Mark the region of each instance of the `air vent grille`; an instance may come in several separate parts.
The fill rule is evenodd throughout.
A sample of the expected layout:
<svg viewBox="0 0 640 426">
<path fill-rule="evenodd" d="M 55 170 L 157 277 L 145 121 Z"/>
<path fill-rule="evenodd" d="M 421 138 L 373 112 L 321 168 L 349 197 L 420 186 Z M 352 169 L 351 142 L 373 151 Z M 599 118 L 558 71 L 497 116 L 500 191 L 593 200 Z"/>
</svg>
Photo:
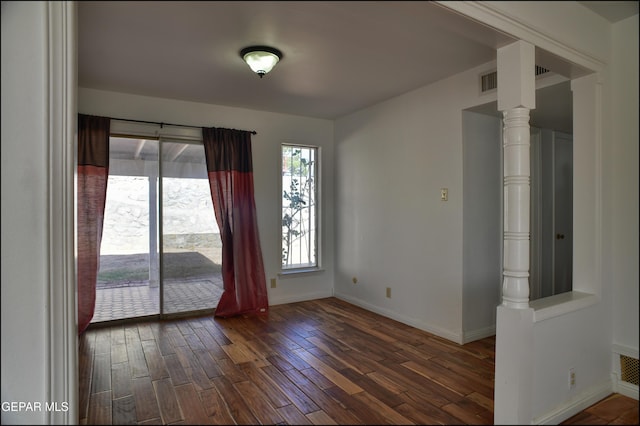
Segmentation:
<svg viewBox="0 0 640 426">
<path fill-rule="evenodd" d="M 537 76 L 548 73 L 549 71 L 549 70 L 543 67 L 536 65 L 535 68 L 535 76 Z"/>
<path fill-rule="evenodd" d="M 481 92 L 485 92 L 496 89 L 497 87 L 497 71 L 492 72 L 481 76 Z"/>
<path fill-rule="evenodd" d="M 620 355 L 621 381 L 636 385 L 637 387 L 639 384 L 639 360 L 624 355 Z"/>
<path fill-rule="evenodd" d="M 481 75 L 481 79 L 480 83 L 481 87 L 481 91 L 482 93 L 493 90 L 497 89 L 497 70 L 486 74 Z M 535 69 L 535 76 L 537 77 L 550 72 L 549 70 L 536 64 Z"/>
</svg>

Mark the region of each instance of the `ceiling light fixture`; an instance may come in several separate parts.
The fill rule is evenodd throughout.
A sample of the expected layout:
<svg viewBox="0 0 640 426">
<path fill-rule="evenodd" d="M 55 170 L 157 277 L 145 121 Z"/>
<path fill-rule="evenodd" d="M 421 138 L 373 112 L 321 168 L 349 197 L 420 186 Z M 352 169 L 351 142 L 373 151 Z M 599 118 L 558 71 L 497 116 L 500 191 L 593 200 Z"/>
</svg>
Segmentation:
<svg viewBox="0 0 640 426">
<path fill-rule="evenodd" d="M 272 70 L 282 57 L 282 52 L 274 48 L 266 46 L 251 46 L 245 48 L 240 51 L 240 55 L 250 68 L 262 78 L 266 74 Z"/>
</svg>

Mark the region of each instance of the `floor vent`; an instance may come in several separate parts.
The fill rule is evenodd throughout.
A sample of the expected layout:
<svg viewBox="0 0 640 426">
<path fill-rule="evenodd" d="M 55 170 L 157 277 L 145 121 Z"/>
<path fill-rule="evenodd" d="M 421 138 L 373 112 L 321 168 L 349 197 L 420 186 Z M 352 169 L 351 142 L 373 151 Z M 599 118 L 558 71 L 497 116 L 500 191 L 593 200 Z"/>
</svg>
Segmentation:
<svg viewBox="0 0 640 426">
<path fill-rule="evenodd" d="M 620 355 L 620 363 L 621 381 L 629 383 L 638 386 L 639 384 L 639 363 L 638 359 L 623 355 Z"/>
<path fill-rule="evenodd" d="M 493 90 L 497 89 L 497 71 L 493 71 L 486 74 L 481 75 L 480 77 L 481 93 L 487 92 Z M 537 77 L 541 76 L 550 72 L 549 70 L 536 64 L 535 69 L 535 76 Z"/>
</svg>

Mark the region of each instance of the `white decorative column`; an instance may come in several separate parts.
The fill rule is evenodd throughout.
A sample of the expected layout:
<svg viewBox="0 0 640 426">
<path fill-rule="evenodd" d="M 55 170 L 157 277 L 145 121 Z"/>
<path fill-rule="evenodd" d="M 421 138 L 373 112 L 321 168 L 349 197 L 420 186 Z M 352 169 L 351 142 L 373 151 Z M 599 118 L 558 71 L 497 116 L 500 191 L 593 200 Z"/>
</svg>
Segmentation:
<svg viewBox="0 0 640 426">
<path fill-rule="evenodd" d="M 504 243 L 502 305 L 517 309 L 528 308 L 529 304 L 530 203 L 530 141 L 529 108 L 517 107 L 503 111 L 503 155 L 504 215 L 504 233 L 503 238 Z"/>
<path fill-rule="evenodd" d="M 530 143 L 529 110 L 535 108 L 535 47 L 528 43 L 519 41 L 499 49 L 497 53 L 498 72 L 498 109 L 503 112 L 503 138 L 504 232 L 503 239 L 504 243 L 502 303 L 497 309 L 496 324 L 496 346 L 494 404 L 494 424 L 531 424 L 533 409 L 533 328 L 534 312 L 529 306 L 530 183 Z"/>
<path fill-rule="evenodd" d="M 498 109 L 503 112 L 504 129 L 503 134 L 503 144 L 504 226 L 504 252 L 502 302 L 504 306 L 520 309 L 528 308 L 529 296 L 530 195 L 530 141 L 529 110 L 535 108 L 535 51 L 533 45 L 520 41 L 498 50 Z"/>
</svg>

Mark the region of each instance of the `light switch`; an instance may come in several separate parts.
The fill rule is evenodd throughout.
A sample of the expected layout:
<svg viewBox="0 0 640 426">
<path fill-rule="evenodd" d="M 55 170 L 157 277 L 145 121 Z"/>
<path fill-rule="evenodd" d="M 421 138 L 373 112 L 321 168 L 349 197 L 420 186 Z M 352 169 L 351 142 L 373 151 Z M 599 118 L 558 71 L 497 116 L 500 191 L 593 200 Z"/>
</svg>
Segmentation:
<svg viewBox="0 0 640 426">
<path fill-rule="evenodd" d="M 441 188 L 441 201 L 447 201 L 448 199 L 448 188 Z"/>
</svg>

